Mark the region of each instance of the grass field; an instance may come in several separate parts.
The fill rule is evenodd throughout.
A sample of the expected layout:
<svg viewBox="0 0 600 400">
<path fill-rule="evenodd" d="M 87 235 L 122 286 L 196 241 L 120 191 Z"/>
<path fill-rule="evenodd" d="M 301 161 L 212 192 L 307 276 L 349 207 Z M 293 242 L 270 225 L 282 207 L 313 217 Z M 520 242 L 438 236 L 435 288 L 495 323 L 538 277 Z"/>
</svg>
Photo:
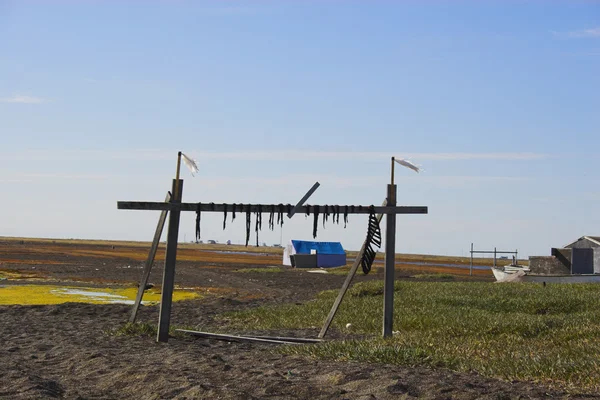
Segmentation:
<svg viewBox="0 0 600 400">
<path fill-rule="evenodd" d="M 370 339 L 360 340 L 335 341 L 317 345 L 288 347 L 283 351 L 328 359 L 379 362 L 415 366 L 441 367 L 459 371 L 474 371 L 485 376 L 541 382 L 565 389 L 600 390 L 600 285 L 586 284 L 541 286 L 533 284 L 499 284 L 483 282 L 397 282 L 395 300 L 394 337 L 386 340 L 380 338 L 382 314 L 382 281 L 358 283 L 349 291 L 334 321 L 333 327 L 349 333 L 367 335 Z M 307 328 L 321 325 L 335 298 L 336 291 L 328 291 L 320 294 L 315 300 L 302 305 L 287 305 L 264 307 L 228 315 L 224 318 L 234 327 L 258 329 Z M 346 323 L 352 323 L 351 328 L 345 329 Z"/>
<path fill-rule="evenodd" d="M 0 241 L 12 242 L 14 243 L 23 242 L 29 244 L 38 244 L 46 246 L 51 244 L 60 245 L 80 245 L 85 248 L 91 246 L 101 246 L 110 249 L 114 246 L 125 250 L 129 253 L 134 253 L 137 247 L 139 254 L 135 254 L 136 258 L 143 260 L 147 255 L 151 243 L 142 241 L 123 241 L 72 239 L 35 238 L 13 237 L 0 237 Z M 184 251 L 183 255 L 192 253 L 185 253 L 185 251 L 192 252 L 196 250 L 209 251 L 218 251 L 260 253 L 272 255 L 283 255 L 283 248 L 264 246 L 266 247 L 246 246 L 241 245 L 178 243 L 178 249 Z M 470 261 L 469 257 L 432 255 L 430 254 L 409 254 L 397 253 L 397 261 L 415 262 L 425 262 L 445 264 L 469 265 Z M 482 265 L 491 266 L 494 261 L 490 258 L 473 258 L 474 265 Z M 358 252 L 356 251 L 347 249 L 346 251 L 349 262 L 355 258 Z M 378 252 L 375 260 L 384 260 L 384 252 Z M 162 255 L 165 245 L 164 241 L 159 247 L 159 255 Z M 518 260 L 522 264 L 527 265 L 529 260 Z M 500 260 L 501 263 L 507 264 L 509 260 Z M 103 254 L 99 253 L 93 255 L 101 256 Z"/>
</svg>

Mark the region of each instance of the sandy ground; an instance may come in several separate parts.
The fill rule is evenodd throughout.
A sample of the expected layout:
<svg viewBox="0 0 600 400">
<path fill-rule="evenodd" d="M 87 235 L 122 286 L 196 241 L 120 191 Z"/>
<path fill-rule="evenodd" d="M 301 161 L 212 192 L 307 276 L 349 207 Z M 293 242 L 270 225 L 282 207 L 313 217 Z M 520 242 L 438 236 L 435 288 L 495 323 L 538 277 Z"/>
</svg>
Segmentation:
<svg viewBox="0 0 600 400">
<path fill-rule="evenodd" d="M 474 374 L 458 374 L 447 371 L 373 364 L 319 361 L 279 354 L 273 345 L 229 342 L 183 336 L 172 337 L 167 344 L 158 344 L 152 337 L 116 336 L 106 333 L 127 321 L 131 306 L 68 303 L 51 306 L 0 306 L 0 399 L 38 399 L 51 398 L 84 399 L 406 399 L 414 398 L 441 399 L 592 398 L 559 392 L 529 382 L 509 382 L 481 377 Z M 240 273 L 234 271 L 244 266 L 264 267 L 280 264 L 280 255 L 265 255 L 255 262 L 246 258 L 223 260 L 191 251 L 177 266 L 177 285 L 195 288 L 206 295 L 202 299 L 173 303 L 172 324 L 212 331 L 221 328 L 214 318 L 221 313 L 276 302 L 303 303 L 322 290 L 339 288 L 345 276 L 316 274 L 288 270 L 278 273 Z M 0 269 L 56 283 L 105 286 L 135 285 L 140 276 L 146 249 L 128 250 L 99 245 L 55 244 L 34 244 L 0 241 Z M 144 306 L 138 320 L 155 323 L 158 317 L 158 306 Z M 272 335 L 316 337 L 319 328 L 303 331 L 261 332 Z M 162 274 L 161 263 L 157 261 L 149 281 L 159 286 Z M 23 284 L 31 281 L 22 279 L 7 279 L 1 284 Z M 367 276 L 358 275 L 356 280 L 381 279 L 380 273 Z M 343 338 L 343 333 L 332 331 L 332 338 Z"/>
</svg>

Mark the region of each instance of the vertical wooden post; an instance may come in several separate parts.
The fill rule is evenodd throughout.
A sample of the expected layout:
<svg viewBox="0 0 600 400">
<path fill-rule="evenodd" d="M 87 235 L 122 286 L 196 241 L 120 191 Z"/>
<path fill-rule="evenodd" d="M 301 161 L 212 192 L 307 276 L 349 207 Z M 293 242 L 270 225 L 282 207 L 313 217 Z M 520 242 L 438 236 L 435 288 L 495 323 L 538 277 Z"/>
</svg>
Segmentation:
<svg viewBox="0 0 600 400">
<path fill-rule="evenodd" d="M 174 286 L 175 269 L 180 215 L 180 209 L 171 209 L 169 216 L 169 222 L 163 279 L 160 307 L 157 340 L 159 342 L 168 342 L 169 334 L 172 297 Z M 171 203 L 180 203 L 182 198 L 183 180 L 175 179 L 173 182 L 173 193 Z"/>
<path fill-rule="evenodd" d="M 494 249 L 494 253 L 493 266 L 496 267 L 496 256 L 497 258 L 496 246 Z"/>
<path fill-rule="evenodd" d="M 386 215 L 386 232 L 385 265 L 384 290 L 383 319 L 383 337 L 391 337 L 393 330 L 393 307 L 394 293 L 395 271 L 395 250 L 396 228 L 396 213 L 390 213 Z M 387 206 L 391 207 L 396 207 L 396 185 L 389 184 L 388 187 Z"/>
<path fill-rule="evenodd" d="M 134 323 L 136 319 L 137 313 L 140 306 L 151 271 L 159 244 L 168 212 L 168 210 L 163 210 L 161 213 L 149 254 L 145 264 L 144 270 L 140 282 L 136 298 L 130 317 L 129 322 Z M 171 199 L 171 194 L 168 192 L 165 198 L 165 202 L 169 202 Z"/>
<path fill-rule="evenodd" d="M 473 263 L 473 243 L 471 243 L 470 258 L 470 275 L 472 275 Z"/>
</svg>

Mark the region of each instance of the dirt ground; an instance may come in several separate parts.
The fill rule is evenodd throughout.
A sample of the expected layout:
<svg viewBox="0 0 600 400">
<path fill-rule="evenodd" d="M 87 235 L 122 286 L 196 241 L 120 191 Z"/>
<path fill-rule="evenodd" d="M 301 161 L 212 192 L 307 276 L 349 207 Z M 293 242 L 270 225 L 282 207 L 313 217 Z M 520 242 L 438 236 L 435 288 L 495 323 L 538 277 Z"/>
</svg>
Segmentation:
<svg viewBox="0 0 600 400">
<path fill-rule="evenodd" d="M 36 399 L 55 398 L 78 399 L 408 399 L 478 399 L 591 398 L 595 396 L 561 393 L 530 382 L 510 382 L 447 371 L 374 364 L 320 361 L 276 353 L 274 345 L 230 342 L 182 336 L 172 337 L 167 344 L 159 344 L 151 337 L 110 335 L 106 332 L 127 322 L 131 306 L 68 303 L 51 306 L 0 306 L 0 399 Z M 184 249 L 178 255 L 176 285 L 197 290 L 205 296 L 200 299 L 173 303 L 172 324 L 210 331 L 220 329 L 214 317 L 224 312 L 278 302 L 303 303 L 320 291 L 340 288 L 345 276 L 286 270 L 276 273 L 239 273 L 236 269 L 249 267 L 264 268 L 281 264 L 281 256 L 277 254 L 243 255 Z M 34 243 L 0 240 L 0 271 L 18 272 L 22 279 L 8 278 L 1 285 L 51 282 L 55 284 L 97 286 L 137 285 L 148 249 L 137 246 L 65 243 Z M 319 327 L 303 331 L 280 331 L 260 332 L 270 335 L 316 337 Z M 143 306 L 137 320 L 156 323 L 158 316 L 158 306 Z M 158 287 L 162 278 L 162 262 L 156 261 L 149 281 Z M 367 276 L 357 275 L 356 281 L 383 278 L 380 271 Z M 332 340 L 343 338 L 343 334 L 331 331 Z M 399 279 L 414 279 L 401 272 Z"/>
</svg>

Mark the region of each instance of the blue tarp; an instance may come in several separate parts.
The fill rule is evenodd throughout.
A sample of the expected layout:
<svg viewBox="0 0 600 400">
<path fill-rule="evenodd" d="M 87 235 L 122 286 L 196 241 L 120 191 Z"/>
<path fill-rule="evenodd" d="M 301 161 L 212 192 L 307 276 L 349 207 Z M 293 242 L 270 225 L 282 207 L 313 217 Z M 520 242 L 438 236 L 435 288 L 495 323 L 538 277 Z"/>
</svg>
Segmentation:
<svg viewBox="0 0 600 400">
<path fill-rule="evenodd" d="M 320 242 L 306 241 L 292 240 L 292 244 L 295 250 L 296 254 L 310 254 L 312 249 L 317 251 L 316 260 L 317 267 L 323 268 L 332 267 L 336 267 L 346 265 L 346 254 L 340 242 Z"/>
<path fill-rule="evenodd" d="M 337 267 L 346 265 L 346 254 L 317 254 L 317 267 L 322 268 Z"/>
<path fill-rule="evenodd" d="M 340 242 L 320 242 L 308 241 L 292 240 L 292 244 L 297 254 L 310 254 L 312 250 L 316 250 L 318 254 L 332 254 L 345 255 L 345 252 Z"/>
</svg>

